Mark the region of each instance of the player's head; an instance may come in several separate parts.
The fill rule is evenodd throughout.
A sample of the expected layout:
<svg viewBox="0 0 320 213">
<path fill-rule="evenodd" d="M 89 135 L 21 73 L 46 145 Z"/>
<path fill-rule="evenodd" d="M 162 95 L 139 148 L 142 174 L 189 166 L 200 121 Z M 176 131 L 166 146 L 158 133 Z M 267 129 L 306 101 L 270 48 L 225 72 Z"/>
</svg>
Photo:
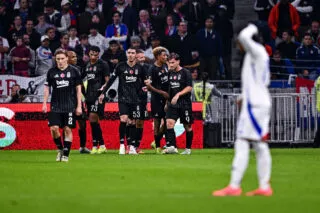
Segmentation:
<svg viewBox="0 0 320 213">
<path fill-rule="evenodd" d="M 169 70 L 175 70 L 179 67 L 180 63 L 180 56 L 176 53 L 172 52 L 172 54 L 171 52 L 168 58 L 168 66 Z"/>
<path fill-rule="evenodd" d="M 99 58 L 100 48 L 97 46 L 91 46 L 89 52 L 90 61 L 91 63 L 95 63 Z"/>
<path fill-rule="evenodd" d="M 167 61 L 168 56 L 167 53 L 168 52 L 166 48 L 159 46 L 161 47 L 157 47 L 153 49 L 153 53 L 154 57 L 158 63 L 165 64 Z"/>
<path fill-rule="evenodd" d="M 136 54 L 137 52 L 135 48 L 130 47 L 126 52 L 127 57 L 128 61 L 128 62 L 132 63 L 136 61 Z"/>
<path fill-rule="evenodd" d="M 63 69 L 67 68 L 68 64 L 68 56 L 67 51 L 66 51 L 62 49 L 57 49 L 54 55 L 55 55 L 55 58 L 57 66 L 60 70 L 65 70 Z"/>
<path fill-rule="evenodd" d="M 67 52 L 68 56 L 68 63 L 72 65 L 76 65 L 77 63 L 77 56 L 75 52 L 73 51 L 69 51 Z"/>
<path fill-rule="evenodd" d="M 145 61 L 146 60 L 145 55 L 143 50 L 139 49 L 137 49 L 136 52 L 136 57 L 137 61 L 139 64 L 143 64 Z"/>
</svg>

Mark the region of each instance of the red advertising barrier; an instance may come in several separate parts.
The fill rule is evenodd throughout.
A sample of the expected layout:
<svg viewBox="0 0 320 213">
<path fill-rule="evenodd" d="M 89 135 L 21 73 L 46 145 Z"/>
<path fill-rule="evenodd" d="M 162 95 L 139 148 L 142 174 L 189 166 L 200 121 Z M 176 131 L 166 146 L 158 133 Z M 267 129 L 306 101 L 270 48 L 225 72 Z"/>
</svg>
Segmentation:
<svg viewBox="0 0 320 213">
<path fill-rule="evenodd" d="M 51 137 L 46 116 L 41 112 L 42 104 L 0 104 L 0 110 L 6 108 L 11 110 L 16 114 L 11 120 L 6 119 L 4 115 L 0 113 L 1 120 L 0 121 L 0 126 L 9 125 L 15 129 L 16 138 L 12 144 L 4 149 L 17 150 L 23 150 L 56 149 L 56 148 Z M 119 136 L 118 131 L 119 121 L 117 113 L 119 111 L 116 103 L 106 104 L 106 119 L 101 121 L 101 126 L 105 143 L 108 149 L 119 149 Z M 193 108 L 195 115 L 195 121 L 193 126 L 194 132 L 194 138 L 192 148 L 203 148 L 203 127 L 201 117 L 202 104 L 194 103 Z M 150 148 L 150 143 L 154 140 L 152 120 L 146 120 L 144 125 L 143 138 L 141 145 L 141 149 Z M 179 121 L 175 127 L 175 131 L 177 135 L 177 145 L 180 149 L 185 147 L 185 134 L 183 126 Z M 79 138 L 77 128 L 73 130 L 73 142 L 72 149 L 79 149 Z M 91 141 L 91 130 L 89 122 L 87 122 L 87 145 L 90 149 L 92 145 Z M 4 138 L 5 136 L 4 132 L 0 130 L 0 140 Z M 161 145 L 165 144 L 164 138 Z"/>
</svg>

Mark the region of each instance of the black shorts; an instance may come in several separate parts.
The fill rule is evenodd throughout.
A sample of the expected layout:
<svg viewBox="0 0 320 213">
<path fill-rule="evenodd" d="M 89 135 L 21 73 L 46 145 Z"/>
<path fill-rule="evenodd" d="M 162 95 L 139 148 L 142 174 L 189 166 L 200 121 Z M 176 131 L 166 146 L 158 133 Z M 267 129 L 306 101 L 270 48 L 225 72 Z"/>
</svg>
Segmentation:
<svg viewBox="0 0 320 213">
<path fill-rule="evenodd" d="M 192 108 L 190 107 L 181 108 L 173 107 L 170 104 L 166 113 L 166 119 L 172 119 L 176 121 L 180 118 L 180 123 L 187 124 L 193 124 L 193 123 Z"/>
<path fill-rule="evenodd" d="M 164 109 L 166 102 L 164 101 L 151 101 L 151 114 L 153 118 L 161 119 L 166 117 L 166 113 Z"/>
<path fill-rule="evenodd" d="M 96 102 L 86 102 L 87 109 L 88 111 L 88 116 L 91 113 L 96 113 L 101 118 L 103 118 L 104 114 L 105 103 L 100 104 L 98 101 L 94 101 Z"/>
<path fill-rule="evenodd" d="M 76 115 L 76 120 L 79 121 L 84 121 L 88 120 L 88 117 L 85 111 L 84 103 L 82 101 L 82 115 L 78 115 L 80 116 Z"/>
<path fill-rule="evenodd" d="M 135 112 L 136 117 L 134 118 L 138 120 L 143 120 L 148 119 L 147 103 L 145 103 L 137 105 Z"/>
<path fill-rule="evenodd" d="M 140 111 L 136 110 L 141 108 L 139 106 L 138 104 L 119 103 L 118 102 L 119 112 L 120 116 L 125 115 L 129 115 L 127 116 L 131 119 L 139 119 L 136 117 L 141 117 Z"/>
<path fill-rule="evenodd" d="M 76 126 L 76 118 L 75 113 L 71 112 L 67 113 L 49 112 L 48 119 L 48 126 L 58 126 L 61 128 L 67 127 L 71 128 L 75 128 Z"/>
</svg>

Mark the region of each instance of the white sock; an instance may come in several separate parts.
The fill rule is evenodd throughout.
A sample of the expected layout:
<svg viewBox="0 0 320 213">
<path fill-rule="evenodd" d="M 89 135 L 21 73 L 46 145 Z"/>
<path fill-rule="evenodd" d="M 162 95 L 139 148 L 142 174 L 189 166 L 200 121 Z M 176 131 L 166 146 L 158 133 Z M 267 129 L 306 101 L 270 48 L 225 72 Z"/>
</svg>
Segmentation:
<svg viewBox="0 0 320 213">
<path fill-rule="evenodd" d="M 235 152 L 234 158 L 233 160 L 231 176 L 230 186 L 234 188 L 238 188 L 240 187 L 243 176 L 247 168 L 249 159 L 249 153 L 250 149 L 249 142 L 245 140 L 241 139 L 237 139 L 235 143 L 235 148 L 234 146 Z"/>
<path fill-rule="evenodd" d="M 259 188 L 264 189 L 268 189 L 270 186 L 269 182 L 270 180 L 271 173 L 272 161 L 269 148 L 267 143 L 263 142 L 258 142 L 253 144 L 256 152 L 257 166 L 257 170 L 259 182 Z"/>
<path fill-rule="evenodd" d="M 93 149 L 97 149 L 97 146 L 93 146 Z"/>
<path fill-rule="evenodd" d="M 105 145 L 100 145 L 100 148 L 106 148 Z"/>
</svg>

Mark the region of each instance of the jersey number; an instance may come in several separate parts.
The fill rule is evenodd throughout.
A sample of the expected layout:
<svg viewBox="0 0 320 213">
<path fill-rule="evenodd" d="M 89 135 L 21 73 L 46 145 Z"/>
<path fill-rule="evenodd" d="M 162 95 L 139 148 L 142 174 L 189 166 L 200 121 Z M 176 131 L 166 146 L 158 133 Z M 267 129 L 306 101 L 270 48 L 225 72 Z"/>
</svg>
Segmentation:
<svg viewBox="0 0 320 213">
<path fill-rule="evenodd" d="M 91 111 L 93 112 L 97 112 L 98 106 L 96 105 L 91 105 Z"/>
</svg>

